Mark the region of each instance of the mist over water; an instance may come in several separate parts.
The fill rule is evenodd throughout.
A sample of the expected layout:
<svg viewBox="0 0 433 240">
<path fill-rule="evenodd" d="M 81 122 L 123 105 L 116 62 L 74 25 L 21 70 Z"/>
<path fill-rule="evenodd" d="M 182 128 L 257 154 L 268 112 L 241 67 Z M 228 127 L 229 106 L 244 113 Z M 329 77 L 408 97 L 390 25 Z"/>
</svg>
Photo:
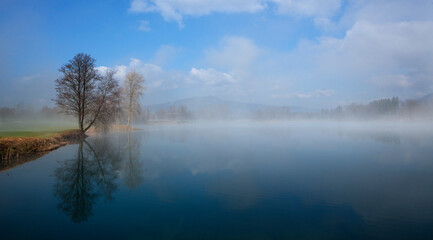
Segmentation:
<svg viewBox="0 0 433 240">
<path fill-rule="evenodd" d="M 50 236 L 56 238 L 97 237 L 112 238 L 163 238 L 265 238 L 378 239 L 430 239 L 433 235 L 433 163 L 431 157 L 433 153 L 433 131 L 429 122 L 416 124 L 380 122 L 293 122 L 279 123 L 236 122 L 143 126 L 143 130 L 127 133 L 121 132 L 89 137 L 86 142 L 61 148 L 33 162 L 0 173 L 0 191 L 4 194 L 0 201 L 0 220 L 5 237 Z"/>
</svg>

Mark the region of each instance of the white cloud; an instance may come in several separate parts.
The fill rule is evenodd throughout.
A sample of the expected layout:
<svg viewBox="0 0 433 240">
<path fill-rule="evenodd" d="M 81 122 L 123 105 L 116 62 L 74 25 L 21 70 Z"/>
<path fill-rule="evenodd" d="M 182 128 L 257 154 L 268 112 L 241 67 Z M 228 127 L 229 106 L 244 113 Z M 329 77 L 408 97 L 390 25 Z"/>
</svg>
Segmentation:
<svg viewBox="0 0 433 240">
<path fill-rule="evenodd" d="M 208 50 L 205 57 L 208 63 L 214 66 L 229 69 L 237 69 L 248 70 L 258 58 L 262 51 L 259 47 L 256 46 L 252 40 L 242 37 L 230 36 L 232 37 L 226 37 L 222 40 L 219 48 L 215 49 Z"/>
<path fill-rule="evenodd" d="M 156 64 L 146 63 L 136 58 L 132 58 L 128 65 L 118 65 L 113 67 L 116 71 L 115 77 L 122 83 L 128 71 L 135 70 L 143 75 L 146 81 L 145 85 L 147 89 L 144 95 L 143 103 L 158 103 L 187 97 L 203 95 L 201 96 L 211 95 L 224 97 L 231 96 L 228 100 L 240 95 L 244 92 L 244 88 L 239 85 L 243 79 L 235 72 L 222 72 L 212 68 L 197 68 L 193 67 L 188 71 L 175 71 L 165 70 Z M 96 68 L 102 73 L 106 72 L 110 68 L 103 66 Z"/>
<path fill-rule="evenodd" d="M 329 89 L 324 90 L 320 89 L 319 89 L 312 92 L 306 93 L 298 92 L 282 94 L 276 94 L 272 95 L 272 97 L 277 99 L 280 98 L 286 98 L 288 99 L 293 98 L 306 99 L 313 98 L 326 97 L 330 97 L 334 95 L 334 91 Z"/>
<path fill-rule="evenodd" d="M 150 32 L 151 31 L 150 22 L 145 20 L 141 20 L 138 27 L 138 30 L 146 32 Z"/>
<path fill-rule="evenodd" d="M 350 1 L 342 17 L 342 25 L 351 26 L 355 23 L 361 21 L 366 21 L 371 23 L 382 24 L 395 22 L 416 21 L 429 21 L 433 20 L 433 4 L 431 0 L 418 0 L 414 1 L 402 0 L 395 0 L 391 1 L 387 0 L 365 0 L 361 1 Z"/>
<path fill-rule="evenodd" d="M 278 7 L 278 11 L 281 13 L 286 13 L 294 15 L 306 16 L 315 17 L 330 17 L 336 14 L 336 12 L 340 9 L 342 2 L 341 0 L 271 0 L 276 3 Z"/>
<path fill-rule="evenodd" d="M 236 82 L 235 78 L 231 75 L 227 73 L 221 72 L 216 71 L 216 70 L 211 68 L 205 69 L 200 69 L 192 68 L 189 74 L 188 82 L 191 83 L 203 83 L 207 85 L 217 85 L 234 83 Z"/>
<path fill-rule="evenodd" d="M 288 52 L 282 52 L 277 49 L 269 50 L 258 47 L 252 39 L 241 37 L 224 37 L 219 46 L 205 52 L 204 66 L 228 73 L 238 79 L 244 89 L 255 89 L 264 93 L 268 89 L 269 96 L 276 93 L 287 92 L 296 92 L 297 88 L 304 89 L 308 93 L 298 93 L 298 97 L 313 97 L 314 89 L 330 88 L 337 89 L 340 97 L 343 91 L 348 94 L 367 92 L 366 98 L 372 95 L 392 93 L 397 89 L 405 89 L 405 94 L 409 95 L 421 91 L 433 91 L 433 69 L 431 65 L 433 58 L 433 7 L 431 0 L 419 0 L 415 1 L 397 0 L 393 1 L 381 0 L 346 1 L 344 12 L 340 13 L 343 0 L 235 0 L 231 1 L 191 0 L 133 0 L 131 6 L 131 11 L 142 12 L 152 11 L 161 13 L 168 20 L 182 21 L 184 15 L 197 16 L 220 12 L 228 13 L 243 12 L 259 12 L 274 6 L 278 14 L 312 18 L 315 25 L 321 28 L 335 31 L 344 37 L 325 36 L 311 40 L 300 40 L 298 47 Z M 280 89 L 270 89 L 280 85 Z M 337 22 L 333 22 L 337 14 Z"/>
<path fill-rule="evenodd" d="M 179 26 L 183 28 L 183 16 L 187 15 L 194 16 L 198 16 L 207 15 L 213 13 L 242 13 L 240 12 L 253 13 L 262 11 L 268 7 L 269 3 L 277 5 L 277 11 L 281 14 L 288 14 L 298 16 L 314 17 L 325 18 L 333 16 L 341 7 L 341 0 L 221 0 L 217 1 L 213 0 L 132 0 L 130 10 L 132 12 L 142 13 L 151 12 L 157 12 L 161 14 L 166 21 L 174 21 L 178 22 Z"/>
<path fill-rule="evenodd" d="M 264 0 L 221 0 L 217 1 L 211 0 L 132 0 L 131 4 L 130 11 L 135 12 L 149 12 L 156 11 L 161 13 L 169 19 L 173 17 L 171 20 L 176 20 L 176 17 L 171 16 L 177 13 L 188 15 L 195 15 L 197 16 L 209 14 L 213 12 L 227 12 L 231 13 L 242 12 L 256 12 L 265 9 L 266 5 Z"/>
<path fill-rule="evenodd" d="M 261 0 L 221 0 L 217 1 L 211 0 L 132 0 L 130 10 L 132 12 L 137 12 L 141 13 L 150 12 L 157 12 L 161 14 L 166 21 L 174 21 L 178 22 L 180 26 L 183 26 L 182 19 L 183 21 L 183 15 L 188 15 L 197 16 L 206 15 L 215 12 L 226 12 L 230 13 L 245 12 L 253 13 L 262 10 L 266 7 L 265 3 Z"/>
<path fill-rule="evenodd" d="M 371 78 L 370 81 L 371 82 L 376 85 L 380 87 L 387 88 L 401 88 L 406 89 L 412 86 L 412 82 L 410 80 L 408 76 L 403 75 L 399 74 L 401 75 L 394 75 L 376 76 Z"/>
<path fill-rule="evenodd" d="M 152 85 L 162 89 L 171 82 L 176 82 L 177 86 L 187 83 L 193 83 L 186 86 L 198 92 L 204 89 L 232 91 L 252 101 L 275 103 L 303 104 L 303 100 L 319 105 L 325 102 L 335 102 L 350 99 L 370 99 L 380 96 L 391 96 L 398 92 L 401 97 L 412 97 L 421 91 L 427 93 L 433 91 L 433 69 L 430 65 L 433 61 L 433 23 L 433 4 L 423 0 L 415 1 L 386 1 L 380 0 L 348 1 L 340 18 L 341 0 L 317 1 L 312 0 L 302 1 L 265 0 L 249 1 L 247 6 L 261 6 L 248 8 L 240 4 L 246 1 L 217 2 L 222 6 L 215 6 L 215 1 L 181 0 L 153 0 L 143 1 L 134 0 L 130 11 L 143 12 L 153 11 L 161 13 L 166 20 L 182 22 L 183 15 L 197 16 L 220 12 L 230 13 L 239 12 L 258 12 L 274 6 L 278 13 L 311 18 L 316 26 L 334 31 L 331 36 L 324 35 L 316 39 L 301 39 L 294 49 L 284 52 L 277 48 L 259 46 L 251 39 L 240 36 L 226 36 L 220 41 L 219 45 L 204 51 L 204 59 L 198 59 L 199 66 L 192 66 L 185 72 L 173 74 L 163 71 Z M 161 48 L 155 56 L 155 66 L 160 66 L 168 61 L 174 51 L 171 46 Z"/>
<path fill-rule="evenodd" d="M 363 86 L 378 90 L 378 85 L 383 92 L 388 89 L 391 93 L 398 86 L 408 89 L 407 93 L 418 91 L 423 88 L 433 90 L 433 70 L 431 66 L 433 58 L 433 21 L 409 21 L 378 24 L 360 21 L 347 31 L 343 38 L 323 37 L 317 42 L 302 42 L 297 49 L 288 55 L 286 61 L 299 80 L 299 84 L 306 84 L 312 82 L 305 82 L 307 78 L 316 84 L 325 85 L 342 85 L 353 91 L 358 87 Z M 404 80 L 400 78 L 392 80 L 380 78 L 376 76 L 405 76 Z M 383 84 L 378 84 L 381 80 Z"/>
<path fill-rule="evenodd" d="M 169 45 L 163 45 L 157 50 L 153 59 L 152 62 L 157 65 L 163 65 L 173 60 L 180 51 L 180 49 Z"/>
<path fill-rule="evenodd" d="M 318 17 L 314 19 L 315 26 L 316 26 L 321 29 L 328 30 L 335 30 L 336 26 L 337 25 L 328 18 L 324 17 Z"/>
<path fill-rule="evenodd" d="M 100 74 L 105 75 L 110 68 L 105 66 L 98 66 L 100 67 L 96 67 L 96 69 L 99 73 Z"/>
<path fill-rule="evenodd" d="M 116 78 L 122 82 L 124 81 L 126 75 L 129 71 L 134 70 L 142 74 L 146 80 L 146 84 L 157 87 L 162 84 L 153 82 L 158 82 L 165 77 L 165 73 L 162 68 L 156 65 L 152 64 L 144 63 L 140 60 L 135 58 L 131 58 L 129 65 L 118 65 L 113 68 L 116 72 L 114 76 Z M 96 68 L 104 75 L 109 68 L 105 66 L 101 66 Z"/>
</svg>

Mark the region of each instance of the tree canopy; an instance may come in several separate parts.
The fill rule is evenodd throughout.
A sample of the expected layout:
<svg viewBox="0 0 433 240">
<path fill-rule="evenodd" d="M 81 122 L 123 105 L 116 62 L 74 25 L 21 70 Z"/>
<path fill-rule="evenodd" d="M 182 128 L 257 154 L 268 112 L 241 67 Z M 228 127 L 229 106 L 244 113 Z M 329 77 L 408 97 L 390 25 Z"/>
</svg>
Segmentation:
<svg viewBox="0 0 433 240">
<path fill-rule="evenodd" d="M 103 75 L 100 74 L 95 67 L 95 59 L 87 54 L 79 53 L 67 63 L 62 66 L 59 70 L 63 75 L 55 81 L 57 94 L 55 101 L 57 106 L 65 113 L 73 116 L 77 118 L 80 131 L 84 134 L 92 125 L 105 125 L 113 121 L 120 110 L 120 88 L 117 81 L 114 78 L 114 71 L 110 70 Z"/>
</svg>

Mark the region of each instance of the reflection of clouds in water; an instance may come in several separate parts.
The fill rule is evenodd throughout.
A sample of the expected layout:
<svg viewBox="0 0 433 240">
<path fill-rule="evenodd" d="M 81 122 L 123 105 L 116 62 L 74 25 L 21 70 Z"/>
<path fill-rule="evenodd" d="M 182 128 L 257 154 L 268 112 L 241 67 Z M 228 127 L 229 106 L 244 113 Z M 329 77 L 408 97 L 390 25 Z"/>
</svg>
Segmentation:
<svg viewBox="0 0 433 240">
<path fill-rule="evenodd" d="M 354 139 L 364 140 L 365 139 L 371 139 L 385 144 L 389 144 L 400 145 L 401 140 L 400 139 L 400 135 L 392 132 L 383 132 L 367 131 L 360 130 L 356 131 L 344 131 L 340 132 L 341 136 L 347 136 Z"/>
<path fill-rule="evenodd" d="M 248 229 L 249 236 L 266 238 L 277 232 L 279 238 L 294 238 L 301 236 L 315 237 L 324 235 L 310 235 L 312 229 L 318 234 L 324 234 L 335 231 L 337 238 L 353 239 L 367 229 L 384 226 L 384 222 L 392 223 L 394 235 L 399 235 L 401 225 L 411 221 L 431 224 L 433 215 L 431 204 L 433 197 L 433 151 L 430 133 L 408 130 L 358 127 L 315 125 L 311 123 L 291 123 L 282 125 L 268 124 L 204 126 L 193 126 L 183 125 L 160 128 L 145 127 L 143 131 L 110 134 L 87 139 L 94 150 L 83 144 L 84 161 L 72 160 L 66 164 L 70 170 L 60 176 L 82 176 L 86 183 L 76 195 L 71 189 L 71 182 L 65 181 L 64 188 L 58 196 L 78 196 L 79 201 L 66 200 L 64 212 L 71 216 L 85 216 L 74 221 L 83 221 L 91 215 L 94 204 L 105 197 L 100 171 L 93 155 L 98 155 L 104 173 L 112 171 L 120 176 L 113 181 L 123 195 L 111 204 L 98 204 L 105 211 L 124 209 L 124 203 L 135 207 L 121 223 L 131 227 L 139 220 L 144 224 L 138 227 L 154 230 L 155 234 L 170 232 L 171 236 L 190 236 L 191 232 L 199 236 L 245 236 L 245 232 L 236 232 L 239 228 Z M 384 132 L 399 136 L 401 144 L 387 143 L 383 144 L 370 136 L 376 133 L 380 135 Z M 414 145 L 408 140 L 415 137 L 419 142 Z M 134 187 L 136 191 L 124 191 Z"/>
<path fill-rule="evenodd" d="M 131 189 L 135 189 L 143 183 L 144 179 L 144 175 L 145 169 L 144 171 L 143 161 L 140 161 L 139 157 L 140 155 L 140 147 L 141 139 L 139 134 L 128 132 L 126 136 L 122 135 L 119 139 L 120 142 L 124 143 L 124 145 L 121 154 L 122 158 L 120 170 L 121 177 L 123 178 L 126 185 Z"/>
<path fill-rule="evenodd" d="M 342 122 L 337 125 L 330 123 L 327 125 L 321 127 L 321 133 L 334 136 L 336 131 L 339 137 L 348 137 L 357 140 L 364 140 L 369 139 L 386 144 L 400 145 L 402 141 L 415 145 L 419 144 L 424 140 L 433 140 L 431 136 L 432 131 L 431 124 L 427 122 L 414 123 L 385 121 L 383 122 Z"/>
<path fill-rule="evenodd" d="M 249 149 L 252 143 L 257 139 L 273 141 L 277 138 L 284 139 L 290 135 L 290 129 L 279 129 L 275 127 L 270 128 L 259 124 L 252 128 L 238 123 L 233 129 L 233 125 L 221 124 L 210 125 L 176 126 L 169 126 L 166 128 L 153 129 L 148 132 L 154 139 L 158 139 L 161 141 L 153 142 L 157 148 L 164 149 L 160 151 L 149 151 L 145 158 L 155 161 L 163 161 L 167 159 L 176 159 L 181 162 L 187 164 L 192 174 L 198 174 L 202 172 L 227 169 L 250 167 L 244 165 L 244 157 L 248 156 Z M 265 159 L 267 153 L 260 153 Z"/>
<path fill-rule="evenodd" d="M 227 125 L 210 128 L 193 126 L 175 126 L 176 131 L 160 129 L 159 131 L 149 131 L 150 138 L 140 149 L 147 154 L 139 156 L 146 161 L 149 170 L 147 174 L 154 176 L 153 182 L 157 182 L 157 177 L 161 178 L 187 171 L 196 180 L 208 175 L 202 186 L 208 194 L 221 200 L 223 204 L 229 208 L 238 209 L 255 205 L 266 195 L 283 195 L 289 191 L 304 200 L 309 199 L 314 203 L 326 202 L 332 204 L 349 204 L 366 217 L 386 216 L 430 219 L 432 212 L 423 210 L 428 209 L 433 198 L 433 167 L 428 160 L 432 153 L 431 143 L 413 145 L 409 139 L 415 138 L 421 141 L 431 139 L 431 135 L 427 132 L 388 127 L 384 129 L 379 126 L 343 126 L 339 124 L 332 126 L 321 125 L 317 126 L 312 123 L 295 124 L 281 126 L 264 124 L 260 126 L 242 127 Z M 176 196 L 169 196 L 171 191 L 166 185 L 155 186 L 157 192 L 166 199 L 174 200 Z M 220 177 L 220 172 L 225 172 L 224 178 Z M 377 140 L 385 145 L 374 144 Z M 181 141 L 174 141 L 170 139 L 184 139 Z M 419 204 L 416 208 L 413 203 Z"/>
<path fill-rule="evenodd" d="M 84 143 L 81 158 L 66 161 L 56 174 L 57 182 L 56 195 L 65 200 L 60 207 L 77 222 L 86 220 L 91 213 L 92 206 L 101 195 L 108 201 L 116 187 L 115 181 L 118 173 L 127 187 L 132 189 L 144 187 L 149 187 L 161 201 L 175 203 L 186 197 L 182 190 L 199 189 L 209 197 L 216 200 L 227 209 L 238 210 L 253 209 L 267 199 L 284 198 L 289 193 L 312 205 L 323 204 L 351 206 L 366 218 L 373 219 L 382 216 L 389 216 L 401 219 L 430 219 L 433 213 L 428 210 L 433 198 L 433 165 L 429 159 L 433 154 L 431 136 L 427 131 L 422 133 L 408 129 L 390 129 L 338 126 L 320 126 L 293 123 L 282 126 L 265 124 L 248 126 L 222 125 L 213 127 L 193 126 L 186 125 L 155 129 L 150 128 L 135 132 L 111 134 L 89 138 L 89 147 Z M 189 182 L 182 182 L 179 176 L 190 178 Z M 77 177 L 82 178 L 83 182 L 73 182 Z M 73 196 L 81 201 L 75 202 L 68 196 Z M 416 145 L 410 139 L 417 139 Z M 374 143 L 378 140 L 385 145 Z"/>
</svg>

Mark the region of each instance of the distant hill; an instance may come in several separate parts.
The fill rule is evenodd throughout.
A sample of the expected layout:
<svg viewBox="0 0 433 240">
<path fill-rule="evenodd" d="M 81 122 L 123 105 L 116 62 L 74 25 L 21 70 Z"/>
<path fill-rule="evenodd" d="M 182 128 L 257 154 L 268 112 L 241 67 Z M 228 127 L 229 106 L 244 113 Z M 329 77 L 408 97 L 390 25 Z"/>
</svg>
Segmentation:
<svg viewBox="0 0 433 240">
<path fill-rule="evenodd" d="M 433 105 L 433 93 L 431 93 L 429 94 L 424 96 L 416 100 L 419 102 L 419 103 L 427 105 Z"/>
</svg>

